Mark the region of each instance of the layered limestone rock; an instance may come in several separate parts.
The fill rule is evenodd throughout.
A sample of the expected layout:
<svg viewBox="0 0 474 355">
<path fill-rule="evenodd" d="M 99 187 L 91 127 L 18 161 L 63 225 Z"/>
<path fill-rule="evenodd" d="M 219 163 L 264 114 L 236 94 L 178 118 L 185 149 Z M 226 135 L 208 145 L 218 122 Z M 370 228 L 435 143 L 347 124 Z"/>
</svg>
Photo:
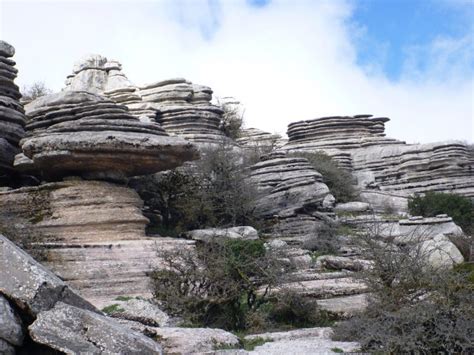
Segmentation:
<svg viewBox="0 0 474 355">
<path fill-rule="evenodd" d="M 379 206 L 384 198 L 384 192 L 389 194 L 384 203 L 400 208 L 407 204 L 396 197 L 406 197 L 412 194 L 433 191 L 455 193 L 474 198 L 474 152 L 461 142 L 445 142 L 425 144 L 406 144 L 401 141 L 385 137 L 385 125 L 389 118 L 374 118 L 367 114 L 350 117 L 327 117 L 293 123 L 288 126 L 289 143 L 282 148 L 284 151 L 297 152 L 308 152 L 323 151 L 333 158 L 340 166 L 353 172 L 361 189 L 371 191 L 381 191 L 381 196 L 367 195 L 368 199 L 374 198 Z"/>
<path fill-rule="evenodd" d="M 305 158 L 286 157 L 284 154 L 275 153 L 264 157 L 262 161 L 254 165 L 250 169 L 250 179 L 257 187 L 262 196 L 257 202 L 256 212 L 263 217 L 269 218 L 277 216 L 284 217 L 288 217 L 305 210 L 315 210 L 323 208 L 323 201 L 330 193 L 328 188 L 323 182 L 322 175 L 315 170 L 308 162 Z"/>
<path fill-rule="evenodd" d="M 63 279 L 78 290 L 86 298 L 100 307 L 118 296 L 151 296 L 148 274 L 162 262 L 157 256 L 157 250 L 171 250 L 193 245 L 192 241 L 163 238 L 150 238 L 145 236 L 145 228 L 148 221 L 142 214 L 141 209 L 143 203 L 136 193 L 131 189 L 111 183 L 96 181 L 73 180 L 44 184 L 37 187 L 27 187 L 4 192 L 0 192 L 0 230 L 10 230 L 14 227 L 16 233 L 35 236 L 33 241 L 46 250 L 44 263 Z"/>
<path fill-rule="evenodd" d="M 20 140 L 25 134 L 24 129 L 25 121 L 24 110 L 22 106 L 19 102 L 21 95 L 18 87 L 14 82 L 17 75 L 18 71 L 15 67 L 15 62 L 10 58 L 15 54 L 15 49 L 6 42 L 0 40 L 0 177 L 10 173 L 13 171 L 14 156 L 20 152 L 18 145 Z"/>
<path fill-rule="evenodd" d="M 279 148 L 286 144 L 287 140 L 283 139 L 280 134 L 274 134 L 267 132 L 261 130 L 256 128 L 246 128 L 241 130 L 240 136 L 236 140 L 238 144 L 244 148 L 255 150 L 259 150 L 266 153 L 270 153 L 271 151 Z"/>
<path fill-rule="evenodd" d="M 226 138 L 220 127 L 224 111 L 221 107 L 211 104 L 212 94 L 212 90 L 208 87 L 194 84 L 181 78 L 176 78 L 158 82 L 140 87 L 140 94 L 144 103 L 156 110 L 156 117 L 157 121 L 169 134 L 181 136 L 193 142 L 203 146 L 219 144 L 226 140 Z"/>
<path fill-rule="evenodd" d="M 47 178 L 56 178 L 69 175 L 79 175 L 89 178 L 106 178 L 119 179 L 124 177 L 148 174 L 176 167 L 188 160 L 196 159 L 199 155 L 193 146 L 180 138 L 168 136 L 159 125 L 140 121 L 129 113 L 126 107 L 118 105 L 112 101 L 91 93 L 71 91 L 66 91 L 42 97 L 27 105 L 28 122 L 26 126 L 28 135 L 20 142 L 24 155 L 32 161 L 26 164 L 22 161 L 23 157 L 19 157 L 16 165 L 20 168 L 34 169 Z"/>
</svg>

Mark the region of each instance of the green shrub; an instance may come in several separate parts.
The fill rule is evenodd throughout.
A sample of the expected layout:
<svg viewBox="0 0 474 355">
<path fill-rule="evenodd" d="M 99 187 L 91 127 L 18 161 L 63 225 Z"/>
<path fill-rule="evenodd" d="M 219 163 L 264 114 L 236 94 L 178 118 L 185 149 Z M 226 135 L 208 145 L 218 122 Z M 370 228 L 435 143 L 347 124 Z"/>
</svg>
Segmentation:
<svg viewBox="0 0 474 355">
<path fill-rule="evenodd" d="M 469 234 L 474 232 L 474 204 L 469 198 L 454 194 L 431 192 L 427 192 L 424 196 L 418 195 L 409 199 L 408 206 L 410 214 L 415 215 L 420 215 L 426 217 L 433 217 L 439 214 L 446 214 L 453 218 L 453 221 L 461 227 L 465 232 Z"/>
<path fill-rule="evenodd" d="M 335 328 L 334 340 L 354 340 L 360 343 L 363 351 L 382 353 L 420 353 L 424 354 L 453 353 L 472 353 L 474 349 L 473 345 L 474 325 L 474 285 L 470 282 L 472 275 L 470 266 L 459 266 L 452 270 L 436 268 L 426 263 L 426 253 L 416 240 L 400 245 L 396 243 L 396 239 L 390 238 L 384 239 L 376 234 L 357 237 L 363 242 L 364 258 L 372 261 L 372 267 L 366 270 L 360 275 L 371 291 L 370 301 L 366 311 L 347 321 L 339 323 Z"/>
<path fill-rule="evenodd" d="M 149 210 L 161 215 L 161 221 L 150 226 L 155 231 L 164 231 L 168 234 L 175 236 L 184 231 L 201 228 L 212 227 L 227 227 L 241 225 L 251 225 L 257 228 L 260 222 L 254 215 L 255 201 L 258 197 L 256 187 L 247 181 L 245 159 L 234 151 L 232 146 L 223 144 L 217 148 L 203 151 L 201 159 L 189 166 L 150 176 L 134 179 L 130 184 L 141 196 Z"/>
<path fill-rule="evenodd" d="M 323 176 L 323 180 L 329 188 L 331 192 L 338 202 L 346 202 L 353 201 L 357 196 L 357 194 L 354 185 L 354 179 L 350 173 L 338 167 L 338 165 L 326 154 L 322 152 L 318 152 L 316 153 L 295 153 L 292 155 L 306 158 L 313 167 Z"/>
</svg>

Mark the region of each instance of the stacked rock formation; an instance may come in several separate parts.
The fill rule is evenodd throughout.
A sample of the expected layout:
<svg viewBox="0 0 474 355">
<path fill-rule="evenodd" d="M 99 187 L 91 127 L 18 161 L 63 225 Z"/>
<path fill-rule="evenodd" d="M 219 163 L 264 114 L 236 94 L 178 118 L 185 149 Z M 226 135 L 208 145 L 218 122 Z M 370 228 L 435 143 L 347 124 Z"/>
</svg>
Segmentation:
<svg viewBox="0 0 474 355">
<path fill-rule="evenodd" d="M 177 78 L 163 81 L 140 87 L 140 94 L 144 102 L 157 111 L 156 119 L 169 134 L 181 136 L 189 140 L 202 146 L 217 144 L 222 143 L 226 138 L 220 127 L 224 111 L 221 107 L 211 104 L 212 95 L 212 91 L 209 87 L 193 84 L 181 78 Z"/>
<path fill-rule="evenodd" d="M 287 236 L 293 238 L 304 238 L 308 235 L 316 232 L 324 222 L 325 217 L 321 212 L 331 211 L 334 198 L 322 180 L 322 176 L 311 166 L 305 158 L 288 157 L 282 153 L 272 153 L 263 157 L 262 161 L 250 167 L 250 181 L 257 186 L 260 195 L 256 203 L 256 213 L 262 217 L 275 222 L 270 232 L 274 236 Z"/>
<path fill-rule="evenodd" d="M 28 123 L 26 127 L 28 135 L 22 140 L 21 145 L 24 155 L 32 161 L 27 165 L 20 159 L 16 165 L 20 168 L 25 165 L 31 170 L 40 171 L 45 178 L 77 175 L 92 178 L 120 179 L 125 177 L 148 174 L 178 166 L 184 161 L 196 158 L 197 153 L 192 145 L 179 138 L 169 137 L 158 124 L 141 122 L 135 117 L 129 114 L 127 108 L 95 94 L 84 92 L 67 91 L 40 98 L 27 105 Z"/>
<path fill-rule="evenodd" d="M 30 235 L 37 246 L 47 249 L 46 264 L 96 305 L 133 290 L 132 294 L 150 296 L 147 274 L 160 262 L 156 257 L 156 240 L 145 237 L 145 228 L 148 221 L 141 212 L 144 203 L 133 190 L 109 181 L 125 181 L 127 177 L 152 173 L 173 168 L 199 157 L 197 149 L 189 142 L 179 137 L 169 137 L 157 123 L 145 123 L 129 113 L 127 108 L 101 96 L 89 92 L 69 90 L 40 98 L 27 105 L 28 121 L 26 127 L 27 134 L 21 141 L 22 154 L 18 155 L 17 166 L 53 182 L 0 192 L 0 229 L 13 234 Z M 163 241 L 164 249 L 170 243 Z"/>
<path fill-rule="evenodd" d="M 287 140 L 283 139 L 280 134 L 274 134 L 255 128 L 247 128 L 241 130 L 240 137 L 236 139 L 237 143 L 244 148 L 251 149 L 257 149 L 263 151 L 271 152 L 272 150 L 277 149 L 281 147 L 287 143 Z"/>
<path fill-rule="evenodd" d="M 13 163 L 15 155 L 19 153 L 18 143 L 25 133 L 24 131 L 25 119 L 23 107 L 19 102 L 21 95 L 18 87 L 14 82 L 18 71 L 15 67 L 15 62 L 10 58 L 15 54 L 15 49 L 10 45 L 4 41 L 0 41 L 0 177 L 7 175 L 13 171 Z"/>
<path fill-rule="evenodd" d="M 389 118 L 374 118 L 369 115 L 359 115 L 351 117 L 327 117 L 293 123 L 289 125 L 288 130 L 289 142 L 281 149 L 292 152 L 306 152 L 323 151 L 334 158 L 337 163 L 342 167 L 353 172 L 357 179 L 359 187 L 363 189 L 367 188 L 400 195 L 408 196 L 415 193 L 423 193 L 429 191 L 453 192 L 474 198 L 474 152 L 461 142 L 447 142 L 424 144 L 406 144 L 401 141 L 385 137 L 384 126 Z"/>
</svg>

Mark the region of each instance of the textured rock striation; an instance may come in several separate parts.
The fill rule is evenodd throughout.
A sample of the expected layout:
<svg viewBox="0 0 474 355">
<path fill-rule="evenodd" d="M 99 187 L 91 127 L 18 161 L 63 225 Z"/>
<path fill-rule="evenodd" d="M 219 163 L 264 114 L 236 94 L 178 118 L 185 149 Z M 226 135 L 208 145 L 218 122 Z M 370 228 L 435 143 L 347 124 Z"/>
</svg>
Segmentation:
<svg viewBox="0 0 474 355">
<path fill-rule="evenodd" d="M 78 179 L 59 182 L 48 183 L 35 187 L 25 187 L 0 193 L 0 229 L 10 230 L 13 225 L 18 234 L 35 235 L 35 242 L 46 251 L 44 264 L 78 290 L 82 295 L 95 304 L 101 306 L 118 296 L 151 296 L 148 274 L 155 268 L 159 266 L 161 261 L 157 256 L 157 250 L 167 250 L 186 247 L 193 244 L 193 241 L 146 237 L 145 228 L 148 221 L 142 214 L 141 210 L 143 203 L 135 191 L 123 186 L 101 181 L 86 181 Z"/>
<path fill-rule="evenodd" d="M 16 165 L 20 168 L 33 169 L 40 172 L 47 178 L 55 178 L 71 175 L 79 175 L 89 178 L 121 178 L 152 173 L 176 167 L 188 160 L 196 159 L 199 155 L 193 146 L 180 138 L 168 136 L 157 123 L 146 123 L 129 114 L 127 108 L 95 94 L 84 92 L 67 91 L 42 97 L 27 105 L 28 122 L 26 126 L 27 135 L 21 142 L 23 154 L 32 161 L 27 165 L 19 158 Z"/>
<path fill-rule="evenodd" d="M 24 129 L 25 121 L 24 110 L 22 106 L 19 102 L 21 95 L 18 87 L 14 82 L 17 75 L 18 71 L 15 67 L 15 62 L 11 58 L 15 53 L 15 49 L 6 42 L 0 40 L 0 177 L 13 172 L 13 163 L 15 155 L 19 153 L 19 149 L 18 145 L 20 140 L 25 134 Z"/>
<path fill-rule="evenodd" d="M 289 142 L 281 149 L 292 152 L 306 152 L 323 151 L 332 157 L 342 167 L 353 172 L 357 178 L 359 187 L 371 191 L 381 191 L 381 196 L 368 195 L 368 199 L 385 200 L 398 206 L 405 204 L 397 198 L 406 197 L 415 193 L 423 193 L 428 191 L 451 192 L 474 198 L 474 152 L 463 143 L 456 141 L 425 144 L 406 144 L 401 141 L 385 137 L 385 125 L 389 118 L 375 118 L 368 115 L 358 115 L 351 117 L 325 117 L 311 120 L 292 123 L 288 127 Z M 385 193 L 394 194 L 385 199 Z"/>
<path fill-rule="evenodd" d="M 273 150 L 281 147 L 287 143 L 287 140 L 283 139 L 279 134 L 274 134 L 267 132 L 261 130 L 256 128 L 245 128 L 247 129 L 242 129 L 239 138 L 236 139 L 237 143 L 244 148 L 248 149 L 259 150 L 264 152 L 269 153 Z"/>
<path fill-rule="evenodd" d="M 170 134 L 181 136 L 199 145 L 204 146 L 219 144 L 227 140 L 220 127 L 224 111 L 221 107 L 211 104 L 212 94 L 211 88 L 205 86 L 194 84 L 181 78 L 176 78 L 158 82 L 140 87 L 140 94 L 143 101 L 156 110 L 156 118 L 158 123 Z"/>
</svg>

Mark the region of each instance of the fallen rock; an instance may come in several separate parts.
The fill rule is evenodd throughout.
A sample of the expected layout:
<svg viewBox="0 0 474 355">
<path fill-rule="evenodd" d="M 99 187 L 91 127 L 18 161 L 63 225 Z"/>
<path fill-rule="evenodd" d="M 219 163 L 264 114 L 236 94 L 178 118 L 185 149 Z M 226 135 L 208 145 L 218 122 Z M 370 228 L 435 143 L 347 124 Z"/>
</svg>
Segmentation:
<svg viewBox="0 0 474 355">
<path fill-rule="evenodd" d="M 9 303 L 4 297 L 0 295 L 0 340 L 6 341 L 11 345 L 17 346 L 21 346 L 25 335 L 24 333 L 22 321 L 16 313 L 12 308 Z M 0 347 L 0 353 L 2 353 L 1 350 L 1 344 Z"/>
<path fill-rule="evenodd" d="M 432 238 L 422 241 L 420 247 L 419 245 L 421 255 L 423 255 L 428 263 L 435 268 L 450 268 L 457 264 L 463 263 L 464 258 L 458 248 L 450 241 L 448 237 L 442 234 L 438 234 Z"/>
<path fill-rule="evenodd" d="M 133 298 L 126 300 L 125 297 L 120 297 L 103 309 L 106 313 L 112 317 L 130 320 L 142 323 L 142 324 L 150 326 L 161 327 L 166 326 L 170 320 L 170 317 L 155 304 L 147 300 L 139 298 Z"/>
<path fill-rule="evenodd" d="M 0 280 L 0 293 L 7 296 L 10 301 L 20 310 L 33 317 L 37 316 L 41 312 L 52 308 L 57 302 L 61 302 L 72 305 L 92 311 L 97 311 L 91 304 L 83 299 L 55 275 L 44 267 L 2 235 L 0 235 L 0 269 L 2 273 Z"/>
<path fill-rule="evenodd" d="M 124 326 L 112 319 L 96 313 L 59 302 L 52 309 L 39 313 L 34 323 L 29 326 L 29 332 L 32 339 L 36 342 L 68 354 L 90 353 L 95 354 L 111 354 L 115 353 L 138 354 L 162 354 L 162 347 L 156 342 L 147 337 Z"/>
<path fill-rule="evenodd" d="M 223 228 L 219 228 L 199 229 L 190 231 L 186 233 L 189 238 L 205 242 L 211 242 L 221 240 L 233 239 L 244 240 L 255 240 L 259 239 L 258 233 L 253 227 L 247 226 L 238 226 L 240 227 Z"/>
</svg>

